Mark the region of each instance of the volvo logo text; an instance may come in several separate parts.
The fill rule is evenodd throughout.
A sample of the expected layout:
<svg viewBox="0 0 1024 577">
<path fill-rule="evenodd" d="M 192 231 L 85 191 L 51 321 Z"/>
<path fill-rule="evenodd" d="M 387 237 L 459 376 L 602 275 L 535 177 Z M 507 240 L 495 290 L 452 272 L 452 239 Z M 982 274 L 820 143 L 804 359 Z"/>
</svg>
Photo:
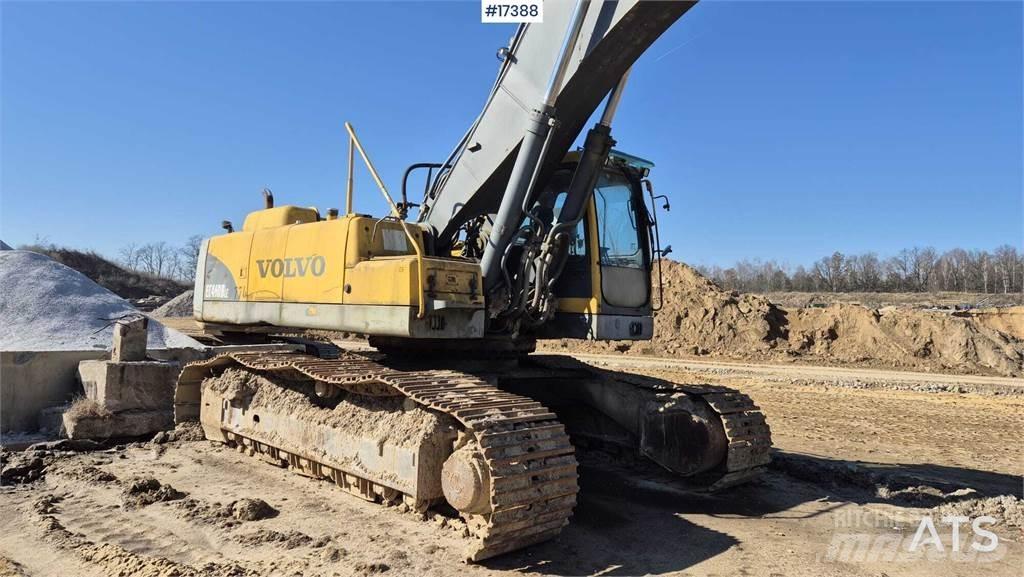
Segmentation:
<svg viewBox="0 0 1024 577">
<path fill-rule="evenodd" d="M 314 256 L 312 257 L 296 257 L 281 259 L 260 260 L 256 261 L 260 277 L 284 277 L 288 278 L 295 277 L 303 277 L 309 274 L 316 276 L 323 276 L 327 264 L 324 256 Z"/>
</svg>

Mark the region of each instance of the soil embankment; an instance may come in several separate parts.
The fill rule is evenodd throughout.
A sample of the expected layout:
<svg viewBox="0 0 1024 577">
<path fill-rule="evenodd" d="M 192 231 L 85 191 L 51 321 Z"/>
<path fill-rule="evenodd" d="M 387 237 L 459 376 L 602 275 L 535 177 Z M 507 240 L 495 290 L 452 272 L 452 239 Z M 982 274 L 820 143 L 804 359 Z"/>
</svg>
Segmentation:
<svg viewBox="0 0 1024 577">
<path fill-rule="evenodd" d="M 666 260 L 664 264 L 664 305 L 656 315 L 653 341 L 599 343 L 567 340 L 544 347 L 584 352 L 626 352 L 664 356 L 713 356 L 749 360 L 802 360 L 822 364 L 888 367 L 914 370 L 1010 376 L 1024 376 L 1024 342 L 1014 323 L 1020 321 L 990 316 L 952 314 L 944 312 L 891 307 L 876 309 L 854 304 L 837 302 L 822 308 L 782 308 L 763 296 L 725 291 L 685 264 Z"/>
</svg>

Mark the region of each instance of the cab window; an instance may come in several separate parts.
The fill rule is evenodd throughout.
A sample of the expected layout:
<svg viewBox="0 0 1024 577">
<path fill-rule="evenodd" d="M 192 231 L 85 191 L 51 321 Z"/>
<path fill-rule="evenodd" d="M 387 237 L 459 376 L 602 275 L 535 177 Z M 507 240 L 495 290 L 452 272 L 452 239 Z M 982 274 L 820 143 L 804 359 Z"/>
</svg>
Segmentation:
<svg viewBox="0 0 1024 577">
<path fill-rule="evenodd" d="M 602 266 L 628 267 L 640 269 L 644 268 L 644 256 L 641 244 L 637 214 L 633 202 L 631 185 L 622 177 L 606 173 L 601 175 L 595 190 L 595 206 L 597 214 L 599 237 L 600 262 Z"/>
</svg>

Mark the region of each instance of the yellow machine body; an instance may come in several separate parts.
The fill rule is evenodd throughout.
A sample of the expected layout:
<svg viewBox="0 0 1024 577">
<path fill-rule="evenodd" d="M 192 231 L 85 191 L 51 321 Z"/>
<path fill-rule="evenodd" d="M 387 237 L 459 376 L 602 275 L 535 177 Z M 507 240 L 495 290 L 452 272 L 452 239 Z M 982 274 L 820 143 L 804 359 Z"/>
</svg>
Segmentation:
<svg viewBox="0 0 1024 577">
<path fill-rule="evenodd" d="M 254 211 L 246 217 L 242 229 L 208 239 L 201 250 L 196 277 L 194 315 L 198 321 L 233 331 L 278 327 L 351 331 L 371 336 L 434 339 L 484 338 L 488 321 L 481 268 L 477 260 L 452 256 L 427 256 L 423 230 L 416 224 L 355 214 L 323 219 L 316 209 L 285 205 Z M 577 225 L 569 232 L 568 257 L 553 290 L 558 301 L 554 316 L 529 334 L 537 338 L 574 338 L 600 340 L 647 340 L 653 335 L 649 248 L 639 181 L 624 177 L 624 163 L 612 159 L 600 179 Z M 571 154 L 560 181 L 566 185 L 573 172 Z"/>
<path fill-rule="evenodd" d="M 281 206 L 252 212 L 246 219 L 242 230 L 210 238 L 204 243 L 196 278 L 195 318 L 206 323 L 251 326 L 264 325 L 350 331 L 368 334 L 426 338 L 471 338 L 483 336 L 485 316 L 479 265 L 463 259 L 427 257 L 419 258 L 413 239 L 422 247 L 421 229 L 410 225 L 411 239 L 401 223 L 354 214 L 322 221 L 315 209 Z"/>
</svg>

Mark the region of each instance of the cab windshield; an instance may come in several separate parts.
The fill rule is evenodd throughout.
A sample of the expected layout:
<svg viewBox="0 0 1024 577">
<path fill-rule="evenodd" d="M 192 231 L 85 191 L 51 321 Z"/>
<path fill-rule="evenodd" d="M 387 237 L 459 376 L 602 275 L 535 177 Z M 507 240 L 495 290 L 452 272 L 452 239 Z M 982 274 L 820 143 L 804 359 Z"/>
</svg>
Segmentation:
<svg viewBox="0 0 1024 577">
<path fill-rule="evenodd" d="M 634 206 L 631 184 L 623 176 L 613 173 L 603 172 L 600 176 L 594 193 L 599 235 L 600 265 L 643 269 L 644 265 L 644 254 L 641 245 L 637 212 Z"/>
</svg>

